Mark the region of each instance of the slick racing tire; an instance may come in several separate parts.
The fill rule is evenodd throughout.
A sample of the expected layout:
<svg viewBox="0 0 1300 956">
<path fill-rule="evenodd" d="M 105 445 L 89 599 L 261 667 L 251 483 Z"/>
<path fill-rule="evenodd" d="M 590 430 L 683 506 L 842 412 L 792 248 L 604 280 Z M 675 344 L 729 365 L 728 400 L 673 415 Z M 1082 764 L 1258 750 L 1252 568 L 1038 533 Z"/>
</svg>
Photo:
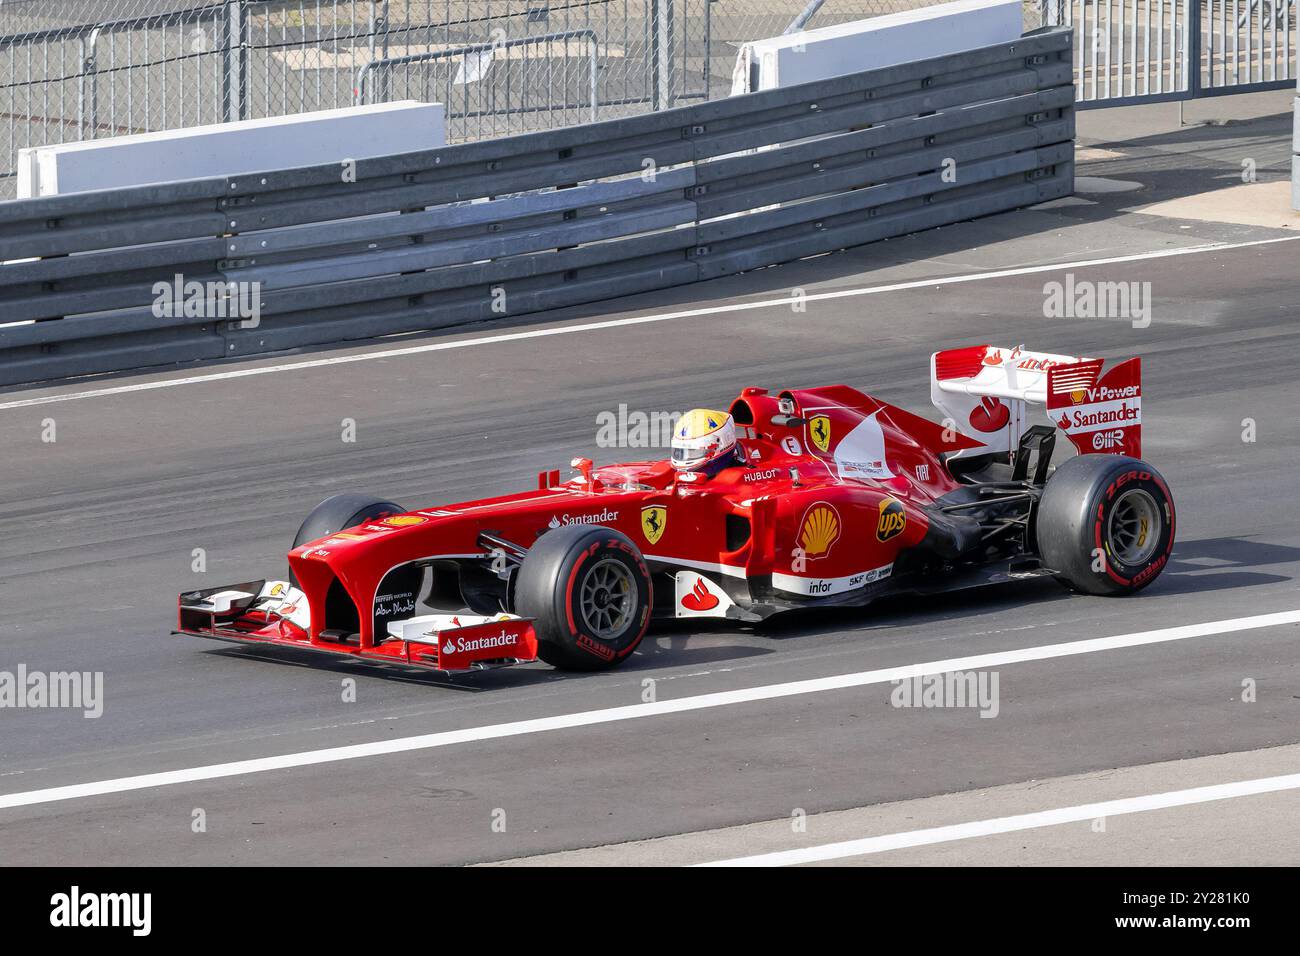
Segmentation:
<svg viewBox="0 0 1300 956">
<path fill-rule="evenodd" d="M 1151 465 L 1131 457 L 1088 453 L 1068 460 L 1048 480 L 1037 510 L 1036 537 L 1042 563 L 1069 587 L 1093 595 L 1123 595 L 1135 593 L 1150 584 L 1164 569 L 1173 547 L 1176 521 L 1174 505 L 1167 483 Z"/>
<path fill-rule="evenodd" d="M 533 619 L 540 658 L 555 667 L 570 670 L 593 671 L 613 668 L 627 658 L 640 643 L 648 625 L 652 600 L 651 580 L 646 564 L 634 544 L 621 532 L 600 526 L 568 525 L 543 533 L 524 558 L 517 573 L 514 594 L 515 613 Z"/>
<path fill-rule="evenodd" d="M 301 525 L 293 541 L 292 550 L 302 545 L 371 519 L 393 514 L 400 514 L 407 510 L 398 504 L 361 493 L 340 493 L 324 500 L 311 511 Z M 299 584 L 291 569 L 289 573 L 291 583 L 295 586 Z"/>
</svg>

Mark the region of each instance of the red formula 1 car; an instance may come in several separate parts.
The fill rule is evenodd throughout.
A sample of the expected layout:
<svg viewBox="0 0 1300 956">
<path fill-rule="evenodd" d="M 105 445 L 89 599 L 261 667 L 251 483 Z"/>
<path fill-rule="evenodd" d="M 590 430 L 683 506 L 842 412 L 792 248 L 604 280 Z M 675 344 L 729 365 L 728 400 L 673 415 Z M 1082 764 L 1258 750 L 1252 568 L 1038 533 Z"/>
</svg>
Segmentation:
<svg viewBox="0 0 1300 956">
<path fill-rule="evenodd" d="M 778 392 L 747 387 L 730 406 L 738 439 L 731 465 L 712 475 L 677 471 L 665 460 L 595 467 L 587 459 L 574 459 L 575 476 L 563 481 L 558 470 L 541 473 L 534 491 L 411 511 L 391 502 L 356 494 L 340 494 L 321 503 L 305 520 L 289 553 L 289 581 L 262 580 L 181 594 L 178 632 L 233 641 L 290 646 L 441 670 L 459 670 L 541 659 L 562 668 L 593 670 L 616 666 L 634 651 L 653 618 L 709 617 L 754 623 L 785 609 L 863 604 L 890 593 L 924 594 L 1048 574 L 1085 593 L 1111 595 L 1135 593 L 1159 576 L 1174 544 L 1175 512 L 1168 486 L 1156 470 L 1140 460 L 1141 398 L 1139 359 L 1129 359 L 1102 375 L 1102 361 L 977 345 L 932 356 L 932 400 L 944 417 L 938 424 L 843 385 Z M 1054 469 L 1049 465 L 1058 428 L 1080 452 Z"/>
</svg>

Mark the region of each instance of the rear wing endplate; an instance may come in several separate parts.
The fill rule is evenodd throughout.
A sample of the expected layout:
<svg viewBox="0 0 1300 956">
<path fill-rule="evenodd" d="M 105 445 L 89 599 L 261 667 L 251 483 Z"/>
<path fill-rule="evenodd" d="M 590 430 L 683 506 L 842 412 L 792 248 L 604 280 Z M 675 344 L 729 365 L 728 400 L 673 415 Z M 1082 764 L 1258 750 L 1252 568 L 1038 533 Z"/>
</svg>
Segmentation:
<svg viewBox="0 0 1300 956">
<path fill-rule="evenodd" d="M 958 451 L 957 457 L 1009 452 L 1018 447 L 1021 436 L 1045 414 L 1046 420 L 1063 431 L 1080 453 L 1113 453 L 1141 457 L 1141 378 L 1139 357 L 1123 361 L 1102 375 L 1103 360 L 984 345 L 935 352 L 931 361 L 931 399 L 945 418 L 944 425 L 980 443 L 981 447 Z"/>
</svg>

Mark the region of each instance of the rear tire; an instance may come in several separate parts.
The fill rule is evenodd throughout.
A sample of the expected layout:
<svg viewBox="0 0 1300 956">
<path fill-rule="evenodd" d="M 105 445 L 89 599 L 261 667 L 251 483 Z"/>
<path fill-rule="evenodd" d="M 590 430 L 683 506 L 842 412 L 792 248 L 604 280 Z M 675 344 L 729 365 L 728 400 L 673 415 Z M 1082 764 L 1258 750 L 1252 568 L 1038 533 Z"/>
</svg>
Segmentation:
<svg viewBox="0 0 1300 956">
<path fill-rule="evenodd" d="M 310 512 L 299 528 L 290 550 L 374 518 L 403 513 L 406 509 L 395 503 L 364 494 L 351 492 L 338 494 L 324 500 Z M 290 568 L 289 579 L 294 586 L 298 586 L 298 581 Z"/>
<path fill-rule="evenodd" d="M 1037 510 L 1036 535 L 1041 561 L 1063 584 L 1085 593 L 1112 596 L 1136 593 L 1156 579 L 1167 563 L 1173 545 L 1176 521 L 1173 501 L 1166 482 L 1154 468 L 1140 460 L 1124 456 L 1086 454 L 1068 460 L 1049 478 Z"/>
<path fill-rule="evenodd" d="M 652 586 L 647 566 L 634 544 L 621 532 L 601 526 L 569 525 L 542 534 L 525 557 L 516 575 L 514 594 L 515 613 L 533 619 L 540 658 L 557 668 L 590 671 L 614 668 L 637 648 L 648 626 L 652 601 Z"/>
</svg>

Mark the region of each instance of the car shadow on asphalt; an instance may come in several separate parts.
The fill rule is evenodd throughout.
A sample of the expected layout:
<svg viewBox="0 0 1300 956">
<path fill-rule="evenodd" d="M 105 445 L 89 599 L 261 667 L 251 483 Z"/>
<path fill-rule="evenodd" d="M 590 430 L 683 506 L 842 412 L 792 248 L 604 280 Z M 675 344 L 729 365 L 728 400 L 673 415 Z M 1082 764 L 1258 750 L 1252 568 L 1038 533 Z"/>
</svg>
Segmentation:
<svg viewBox="0 0 1300 956">
<path fill-rule="evenodd" d="M 717 666 L 778 653 L 782 643 L 852 631 L 868 639 L 873 633 L 967 621 L 1030 606 L 1038 608 L 1060 601 L 1110 599 L 1073 594 L 1050 579 L 1041 578 L 924 596 L 921 610 L 915 593 L 885 596 L 867 606 L 810 608 L 788 611 L 751 625 L 721 620 L 684 619 L 656 622 L 636 653 L 613 673 L 622 675 L 667 667 Z M 290 648 L 232 646 L 207 649 L 205 654 L 337 673 L 344 676 L 376 678 L 388 682 L 474 693 L 597 678 L 601 674 L 557 671 L 542 663 L 455 673 L 416 671 L 374 661 L 344 658 Z M 1268 565 L 1300 565 L 1300 548 L 1237 537 L 1217 537 L 1177 543 L 1167 569 L 1151 587 L 1151 595 L 1171 595 L 1242 588 L 1293 581 L 1294 576 L 1256 570 Z"/>
<path fill-rule="evenodd" d="M 1224 536 L 1177 543 L 1167 567 L 1156 584 L 1161 593 L 1175 594 L 1225 590 L 1294 581 L 1294 575 L 1257 570 L 1266 566 L 1300 565 L 1300 548 L 1253 540 L 1247 537 Z"/>
<path fill-rule="evenodd" d="M 373 660 L 343 657 L 279 646 L 271 648 L 234 646 L 207 649 L 203 653 L 214 656 L 286 666 L 306 668 L 318 672 L 331 672 L 346 677 L 379 679 L 389 683 L 434 686 L 454 691 L 476 693 L 502 687 L 515 687 L 554 681 L 559 673 L 541 665 L 528 665 L 459 672 L 441 672 L 396 666 Z"/>
</svg>

